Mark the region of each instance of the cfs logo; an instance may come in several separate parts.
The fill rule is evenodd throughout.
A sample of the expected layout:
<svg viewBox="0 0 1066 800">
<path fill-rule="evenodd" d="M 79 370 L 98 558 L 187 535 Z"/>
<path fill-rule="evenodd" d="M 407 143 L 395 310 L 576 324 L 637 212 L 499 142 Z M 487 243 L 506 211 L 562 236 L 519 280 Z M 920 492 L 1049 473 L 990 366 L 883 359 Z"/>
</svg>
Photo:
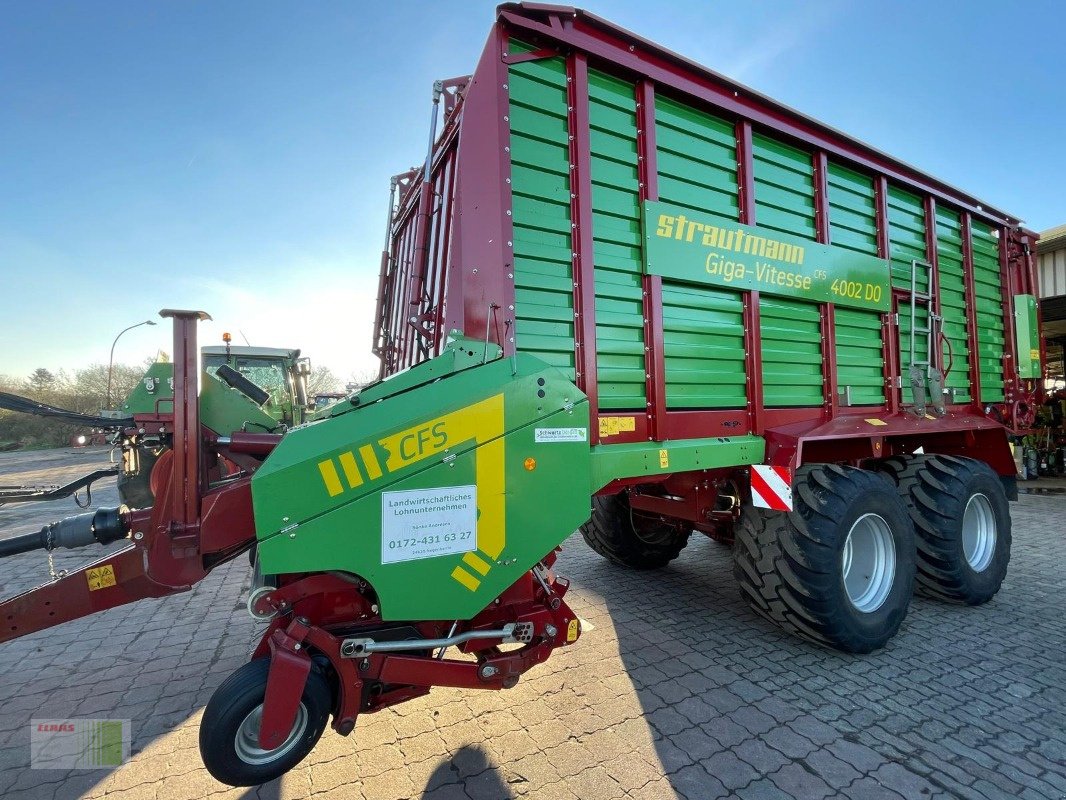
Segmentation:
<svg viewBox="0 0 1066 800">
<path fill-rule="evenodd" d="M 373 482 L 385 474 L 395 472 L 468 441 L 481 442 L 503 434 L 503 396 L 498 395 L 453 412 L 417 424 L 379 439 L 375 442 L 361 445 L 319 462 L 318 467 L 326 490 L 330 497 L 338 496 L 348 489 L 355 489 L 368 480 Z"/>
<path fill-rule="evenodd" d="M 448 438 L 444 421 L 438 421 L 430 427 L 420 428 L 417 432 L 404 435 L 399 441 L 400 456 L 404 461 L 409 461 L 426 452 L 428 447 L 433 453 L 447 446 Z"/>
</svg>

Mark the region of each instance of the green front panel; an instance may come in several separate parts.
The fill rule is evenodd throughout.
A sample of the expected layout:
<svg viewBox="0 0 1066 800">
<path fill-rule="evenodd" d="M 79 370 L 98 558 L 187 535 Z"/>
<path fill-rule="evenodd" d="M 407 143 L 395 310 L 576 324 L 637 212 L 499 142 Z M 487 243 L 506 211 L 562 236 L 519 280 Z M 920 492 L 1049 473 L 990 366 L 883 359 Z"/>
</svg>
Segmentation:
<svg viewBox="0 0 1066 800">
<path fill-rule="evenodd" d="M 360 575 L 375 588 L 384 620 L 470 619 L 588 519 L 591 476 L 588 402 L 561 372 L 526 354 L 456 371 L 375 402 L 340 409 L 329 418 L 289 431 L 252 479 L 252 497 L 261 566 L 265 574 L 339 571 Z M 463 344 L 471 353 L 478 343 L 468 340 Z"/>
<path fill-rule="evenodd" d="M 918 196 L 890 186 L 888 200 L 888 211 L 892 284 L 894 288 L 910 291 L 912 283 L 912 261 L 926 262 L 925 213 L 922 199 Z M 911 356 L 911 306 L 908 298 L 899 302 L 899 317 L 900 355 L 901 373 L 907 386 Z M 928 361 L 927 335 L 921 331 L 929 325 L 927 308 L 916 304 L 914 326 L 917 330 L 914 341 L 913 359 L 918 362 Z M 929 269 L 919 265 L 916 271 L 915 289 L 920 293 L 927 293 L 929 288 Z M 903 399 L 909 402 L 909 394 Z"/>
<path fill-rule="evenodd" d="M 752 136 L 756 213 L 758 226 L 812 239 L 816 239 L 813 170 L 811 154 L 759 134 Z"/>
<path fill-rule="evenodd" d="M 972 400 L 969 376 L 969 349 L 961 221 L 958 213 L 938 206 L 936 214 L 937 254 L 938 274 L 940 285 L 940 301 L 945 343 L 943 347 L 944 367 L 948 371 L 945 377 L 945 388 L 949 389 L 948 402 L 968 402 Z"/>
<path fill-rule="evenodd" d="M 838 397 L 850 396 L 851 405 L 880 405 L 884 403 L 884 368 L 881 313 L 837 306 L 835 310 L 835 344 L 838 380 L 837 385 Z M 877 255 L 876 201 L 872 178 L 829 162 L 827 175 L 830 236 L 830 244 L 869 255 Z"/>
<path fill-rule="evenodd" d="M 1034 379 L 1042 376 L 1040 353 L 1040 344 L 1036 297 L 1027 293 L 1014 296 L 1014 311 L 1018 376 L 1025 379 Z"/>
<path fill-rule="evenodd" d="M 760 299 L 761 343 L 764 404 L 768 407 L 803 406 L 821 406 L 824 400 L 819 306 L 813 303 L 790 300 L 764 295 Z"/>
<path fill-rule="evenodd" d="M 589 70 L 589 102 L 596 309 L 596 340 L 599 407 L 603 409 L 646 409 L 645 354 L 643 330 L 642 246 L 637 149 L 635 85 Z"/>
<path fill-rule="evenodd" d="M 743 310 L 742 295 L 738 292 L 663 280 L 662 293 L 667 408 L 740 408 L 746 405 Z"/>
<path fill-rule="evenodd" d="M 982 222 L 974 220 L 971 226 L 978 341 L 978 359 L 980 378 L 980 399 L 981 403 L 1002 402 L 1004 398 L 1003 356 L 1004 352 L 1004 316 L 999 253 L 999 239 L 996 230 Z"/>
<path fill-rule="evenodd" d="M 666 399 L 668 409 L 715 408 L 738 408 L 746 405 L 742 304 L 740 292 L 664 280 L 662 293 Z M 707 212 L 738 221 L 736 146 L 734 124 L 659 95 L 655 99 L 656 146 L 659 200 L 697 212 Z"/>
<path fill-rule="evenodd" d="M 121 404 L 121 410 L 129 415 L 138 414 L 168 413 L 173 411 L 173 365 L 168 362 L 155 362 L 150 364 L 145 374 Z"/>
<path fill-rule="evenodd" d="M 513 204 L 516 343 L 520 351 L 529 352 L 574 377 L 575 363 L 569 153 L 567 121 L 567 85 L 564 60 L 558 57 L 515 64 L 509 68 L 511 175 Z M 524 52 L 533 48 L 511 41 L 512 52 Z"/>
<path fill-rule="evenodd" d="M 276 429 L 279 423 L 254 402 L 236 389 L 229 386 L 216 376 L 205 371 L 201 373 L 201 381 L 199 401 L 200 407 L 200 420 L 203 425 L 222 435 L 228 435 L 240 431 L 255 433 L 270 432 Z"/>
</svg>

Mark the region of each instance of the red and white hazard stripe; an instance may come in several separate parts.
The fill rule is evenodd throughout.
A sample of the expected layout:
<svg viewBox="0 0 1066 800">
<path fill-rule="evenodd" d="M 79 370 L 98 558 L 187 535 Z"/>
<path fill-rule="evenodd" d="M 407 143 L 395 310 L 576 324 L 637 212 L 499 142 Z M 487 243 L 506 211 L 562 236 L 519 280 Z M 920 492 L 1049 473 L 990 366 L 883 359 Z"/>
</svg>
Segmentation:
<svg viewBox="0 0 1066 800">
<path fill-rule="evenodd" d="M 751 473 L 751 489 L 753 506 L 781 511 L 789 511 L 793 510 L 792 481 L 791 471 L 785 467 L 762 465 L 753 465 Z"/>
</svg>

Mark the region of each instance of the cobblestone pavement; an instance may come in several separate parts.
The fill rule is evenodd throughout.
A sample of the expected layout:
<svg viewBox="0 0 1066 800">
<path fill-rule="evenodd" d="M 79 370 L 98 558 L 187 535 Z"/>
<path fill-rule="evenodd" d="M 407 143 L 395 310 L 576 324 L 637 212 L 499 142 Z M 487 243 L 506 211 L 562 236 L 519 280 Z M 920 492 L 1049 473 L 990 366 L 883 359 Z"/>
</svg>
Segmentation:
<svg viewBox="0 0 1066 800">
<path fill-rule="evenodd" d="M 37 798 L 264 798 L 327 796 L 350 798 L 560 798 L 826 798 L 1064 798 L 1066 789 L 1066 497 L 1024 496 L 1014 509 L 1015 543 L 1009 578 L 996 600 L 982 608 L 957 607 L 917 598 L 900 634 L 880 654 L 848 658 L 795 641 L 750 614 L 738 600 L 727 549 L 697 536 L 678 562 L 662 572 L 638 574 L 609 567 L 573 536 L 558 566 L 575 581 L 567 601 L 596 628 L 504 693 L 440 690 L 396 709 L 362 717 L 353 736 L 344 739 L 329 730 L 306 761 L 281 781 L 251 790 L 230 790 L 209 778 L 197 754 L 197 728 L 203 706 L 216 686 L 245 660 L 257 630 L 241 603 L 250 577 L 243 560 L 222 568 L 187 594 L 120 608 L 0 646 L 0 795 L 10 800 Z M 111 773 L 28 770 L 28 723 L 31 717 L 130 717 L 134 735 L 132 761 Z M 77 509 L 69 501 L 0 509 L 0 535 L 18 534 Z M 46 575 L 43 555 L 27 554 L 0 562 L 0 591 L 5 597 Z M 0 455 L 0 477 L 12 483 L 12 462 Z M 59 566 L 78 562 L 77 554 L 60 557 Z M 113 493 L 101 492 L 99 502 L 114 503 Z"/>
</svg>

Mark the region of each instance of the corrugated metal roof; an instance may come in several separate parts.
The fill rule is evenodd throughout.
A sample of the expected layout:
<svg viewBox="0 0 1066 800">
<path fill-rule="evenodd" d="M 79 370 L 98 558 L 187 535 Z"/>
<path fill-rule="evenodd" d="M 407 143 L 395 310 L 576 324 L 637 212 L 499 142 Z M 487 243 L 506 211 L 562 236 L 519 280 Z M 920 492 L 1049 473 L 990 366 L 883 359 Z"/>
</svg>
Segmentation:
<svg viewBox="0 0 1066 800">
<path fill-rule="evenodd" d="M 1046 252 L 1066 246 L 1066 223 L 1040 233 L 1040 238 L 1037 244 L 1037 252 Z"/>
</svg>

